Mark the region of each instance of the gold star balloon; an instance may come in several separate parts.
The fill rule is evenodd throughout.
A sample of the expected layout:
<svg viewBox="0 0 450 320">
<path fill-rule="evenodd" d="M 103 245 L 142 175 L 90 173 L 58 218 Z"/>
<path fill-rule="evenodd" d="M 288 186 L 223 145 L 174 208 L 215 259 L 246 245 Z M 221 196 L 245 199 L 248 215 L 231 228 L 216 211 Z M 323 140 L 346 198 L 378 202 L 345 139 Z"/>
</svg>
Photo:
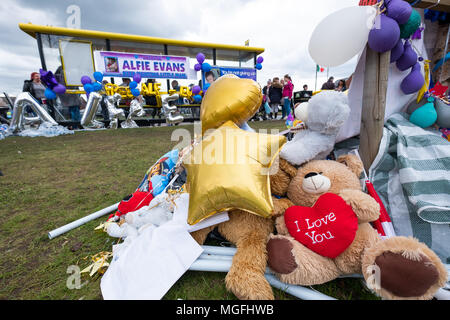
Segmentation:
<svg viewBox="0 0 450 320">
<path fill-rule="evenodd" d="M 228 74 L 219 78 L 208 88 L 202 101 L 200 118 L 202 123 L 202 132 L 204 133 L 209 129 L 214 129 L 219 127 L 226 122 L 230 120 L 239 126 L 252 117 L 257 112 L 261 105 L 263 97 L 259 84 L 251 79 L 242 79 L 232 74 Z"/>
<path fill-rule="evenodd" d="M 228 121 L 205 137 L 196 145 L 184 161 L 184 165 L 187 170 L 187 184 L 190 195 L 188 218 L 188 224 L 193 225 L 219 212 L 240 209 L 266 218 L 270 217 L 273 210 L 273 205 L 270 188 L 269 171 L 274 159 L 287 139 L 280 135 L 260 134 L 241 130 L 233 121 Z"/>
</svg>

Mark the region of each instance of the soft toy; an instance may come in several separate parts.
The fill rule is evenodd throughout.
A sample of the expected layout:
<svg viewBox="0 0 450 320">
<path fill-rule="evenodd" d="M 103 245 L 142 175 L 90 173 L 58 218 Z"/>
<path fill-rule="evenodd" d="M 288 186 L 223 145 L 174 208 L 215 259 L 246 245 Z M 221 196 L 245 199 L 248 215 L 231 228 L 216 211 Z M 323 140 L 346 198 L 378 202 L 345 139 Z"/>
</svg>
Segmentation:
<svg viewBox="0 0 450 320">
<path fill-rule="evenodd" d="M 361 190 L 359 177 L 363 169 L 361 161 L 356 156 L 346 155 L 340 157 L 337 161 L 325 160 L 315 160 L 305 163 L 298 170 L 282 159 L 280 165 L 281 170 L 272 179 L 272 189 L 277 189 L 280 194 L 284 193 L 288 196 L 276 207 L 280 210 L 274 214 L 282 214 L 276 220 L 277 235 L 272 234 L 267 245 L 268 265 L 284 283 L 300 285 L 316 285 L 330 281 L 342 275 L 358 273 L 363 274 L 369 288 L 385 299 L 431 299 L 438 289 L 445 285 L 447 278 L 447 271 L 437 255 L 425 245 L 410 237 L 394 237 L 383 240 L 369 223 L 378 220 L 380 212 L 379 204 L 371 197 Z M 286 180 L 286 174 L 290 175 L 290 180 Z"/>
<path fill-rule="evenodd" d="M 333 149 L 336 141 L 336 137 L 340 129 L 348 118 L 350 113 L 347 95 L 344 93 L 333 91 L 323 91 L 310 99 L 307 105 L 302 105 L 299 114 L 306 124 L 307 130 L 303 130 L 296 134 L 293 139 L 284 145 L 280 153 L 282 158 L 295 165 L 300 165 L 308 161 L 315 159 L 325 159 Z"/>
<path fill-rule="evenodd" d="M 244 211 L 236 210 L 229 212 L 229 221 L 191 233 L 193 237 L 199 244 L 203 244 L 207 236 L 213 229 L 217 227 L 218 232 L 237 247 L 237 251 L 233 259 L 232 265 L 225 279 L 227 289 L 234 293 L 236 297 L 242 300 L 274 300 L 272 288 L 265 278 L 265 273 L 267 265 L 267 258 L 266 245 L 270 235 L 274 230 L 274 219 L 261 217 Z M 273 196 L 274 206 L 274 212 L 281 213 L 289 207 L 292 203 L 287 199 L 281 199 L 277 200 L 277 197 L 282 197 L 286 190 L 277 187 L 281 185 L 288 184 L 290 180 L 290 176 L 283 170 L 279 170 L 279 174 L 271 175 L 271 191 Z M 281 164 L 288 172 L 290 169 L 285 161 L 279 162 L 277 159 L 272 166 L 274 173 Z"/>
<path fill-rule="evenodd" d="M 132 238 L 142 233 L 142 232 L 146 227 L 153 226 L 158 227 L 172 219 L 172 214 L 174 209 L 172 204 L 166 200 L 167 194 L 162 193 L 154 198 L 153 197 L 150 203 L 140 207 L 140 209 L 126 214 L 120 224 L 112 222 L 107 224 L 106 231 L 111 237 L 122 238 Z"/>
<path fill-rule="evenodd" d="M 234 293 L 237 298 L 243 300 L 273 300 L 274 298 L 271 286 L 267 281 L 264 276 L 267 265 L 266 245 L 269 235 L 273 232 L 274 226 L 274 220 L 265 218 L 246 212 L 237 210 L 229 212 L 229 221 L 224 223 L 197 231 L 191 234 L 199 244 L 203 244 L 208 234 L 217 226 L 219 233 L 229 241 L 236 245 L 237 251 L 233 259 L 232 265 L 225 279 L 227 289 Z"/>
</svg>

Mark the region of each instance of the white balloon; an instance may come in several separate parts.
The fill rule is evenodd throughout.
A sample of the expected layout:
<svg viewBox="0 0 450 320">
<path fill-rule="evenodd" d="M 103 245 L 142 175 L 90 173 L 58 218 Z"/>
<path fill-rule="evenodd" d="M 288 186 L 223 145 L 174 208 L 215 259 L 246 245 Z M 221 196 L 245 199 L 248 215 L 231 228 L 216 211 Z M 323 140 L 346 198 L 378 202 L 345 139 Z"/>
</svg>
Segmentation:
<svg viewBox="0 0 450 320">
<path fill-rule="evenodd" d="M 319 66 L 328 67 L 334 67 L 343 64 L 348 61 L 363 50 L 368 40 L 368 36 L 370 31 L 373 26 L 377 12 L 375 8 L 371 6 L 357 6 L 345 8 L 331 14 L 322 20 L 316 27 L 311 36 L 309 47 L 309 52 L 312 58 Z"/>
</svg>

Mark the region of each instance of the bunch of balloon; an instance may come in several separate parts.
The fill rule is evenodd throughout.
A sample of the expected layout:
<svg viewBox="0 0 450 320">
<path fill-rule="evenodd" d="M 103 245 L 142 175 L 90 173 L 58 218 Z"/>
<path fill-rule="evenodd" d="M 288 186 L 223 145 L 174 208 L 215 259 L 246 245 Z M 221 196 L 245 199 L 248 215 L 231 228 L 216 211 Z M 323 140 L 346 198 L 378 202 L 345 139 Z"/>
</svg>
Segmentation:
<svg viewBox="0 0 450 320">
<path fill-rule="evenodd" d="M 206 56 L 201 52 L 197 54 L 196 58 L 198 63 L 194 66 L 195 71 L 201 71 L 205 73 L 211 71 L 212 67 L 209 63 L 205 62 Z"/>
<path fill-rule="evenodd" d="M 16 98 L 14 105 L 11 119 L 10 124 L 8 131 L 13 134 L 16 134 L 23 130 L 24 130 L 24 125 L 27 124 L 48 123 L 52 125 L 59 125 L 42 106 L 33 98 L 29 92 L 21 92 Z M 37 116 L 33 117 L 26 117 L 24 114 L 24 110 L 26 106 L 30 106 Z"/>
<path fill-rule="evenodd" d="M 198 63 L 194 65 L 194 70 L 198 72 L 198 71 L 202 71 L 204 73 L 211 71 L 212 67 L 209 63 L 205 62 L 206 56 L 201 52 L 197 54 L 196 58 Z M 192 91 L 194 98 L 194 102 L 199 103 L 202 101 L 201 88 L 199 87 L 201 89 L 197 92 L 194 92 L 194 88 L 199 86 L 194 86 L 193 91 Z M 210 85 L 209 83 L 205 83 L 203 87 L 203 93 L 205 93 L 208 89 Z"/>
<path fill-rule="evenodd" d="M 109 128 L 112 129 L 117 129 L 119 124 L 119 117 L 121 116 L 125 117 L 124 110 L 117 107 L 119 104 L 121 99 L 121 95 L 119 93 L 115 93 L 115 94 L 106 98 L 106 103 L 108 111 L 110 118 L 110 123 Z"/>
<path fill-rule="evenodd" d="M 140 91 L 138 87 L 139 84 L 142 79 L 140 73 L 135 73 L 133 77 L 133 81 L 130 82 L 129 87 L 130 91 L 134 97 L 130 104 L 130 111 L 128 116 L 125 121 L 121 123 L 121 128 L 138 128 L 138 126 L 132 118 L 136 116 L 137 117 L 141 117 L 145 115 L 145 112 L 143 108 L 143 103 L 139 100 L 139 96 L 141 95 Z"/>
<path fill-rule="evenodd" d="M 257 70 L 261 70 L 262 68 L 262 64 L 264 60 L 265 59 L 261 56 L 259 56 L 256 61 L 256 63 L 255 67 Z"/>
<path fill-rule="evenodd" d="M 421 22 L 421 16 L 408 2 L 401 0 L 386 0 L 378 5 L 378 13 L 374 25 L 369 34 L 368 42 L 371 49 L 379 53 L 391 51 L 391 63 L 396 63 L 397 68 L 401 71 L 411 70 L 410 74 L 403 80 L 400 87 L 404 94 L 411 94 L 419 91 L 425 85 L 425 79 L 421 71 L 422 67 L 418 60 L 421 62 L 425 59 L 418 57 L 412 47 L 410 37 L 414 35 L 420 28 Z"/>
<path fill-rule="evenodd" d="M 138 86 L 142 79 L 140 74 L 139 73 L 135 73 L 133 77 L 133 81 L 130 82 L 129 87 L 130 91 L 135 98 L 139 97 L 140 95 L 140 91 L 138 87 Z"/>
<path fill-rule="evenodd" d="M 98 92 L 102 90 L 102 85 L 103 75 L 102 73 L 97 71 L 93 73 L 94 81 L 88 76 L 82 76 L 81 81 L 82 84 L 87 96 L 89 97 L 90 93 L 93 92 Z"/>
<path fill-rule="evenodd" d="M 63 84 L 58 83 L 54 75 L 51 71 L 46 71 L 42 69 L 40 69 L 40 73 L 41 79 L 46 85 L 47 87 L 44 93 L 45 97 L 49 100 L 57 99 L 56 98 L 56 94 L 63 94 L 66 92 L 66 88 Z"/>
<path fill-rule="evenodd" d="M 104 123 L 99 121 L 95 120 L 95 116 L 97 112 L 100 102 L 102 98 L 101 95 L 96 92 L 91 92 L 88 96 L 88 100 L 81 121 L 81 125 L 86 129 L 99 129 L 104 127 Z"/>
<path fill-rule="evenodd" d="M 44 107 L 39 104 L 28 92 L 23 92 L 17 96 L 14 104 L 9 129 L 9 133 L 16 134 L 23 130 L 25 125 L 30 124 L 37 124 L 48 123 L 52 125 L 58 125 L 56 121 L 51 116 Z M 55 99 L 57 94 L 64 94 L 67 88 L 63 85 L 58 83 L 54 75 L 51 71 L 47 71 L 40 69 L 41 80 L 45 83 L 46 87 L 44 94 L 47 100 L 51 100 Z M 36 115 L 37 116 L 31 117 L 24 116 L 25 107 L 29 105 Z"/>
<path fill-rule="evenodd" d="M 201 92 L 202 91 L 200 86 L 197 85 L 192 87 L 192 95 L 195 103 L 201 103 L 202 99 Z M 210 84 L 208 83 L 209 84 L 205 84 L 205 88 L 204 91 L 205 91 L 209 88 Z M 208 85 L 208 86 L 206 89 L 206 85 Z"/>
<path fill-rule="evenodd" d="M 308 48 L 310 55 L 317 65 L 327 68 L 339 66 L 350 60 L 364 50 L 368 40 L 369 33 L 373 26 L 377 15 L 377 10 L 375 6 L 354 6 L 347 7 L 332 13 L 326 17 L 316 26 L 311 35 Z M 335 26 L 339 26 L 338 32 Z M 331 32 L 331 30 L 336 30 L 336 32 Z"/>
<path fill-rule="evenodd" d="M 181 114 L 177 114 L 177 107 L 174 105 L 170 105 L 170 102 L 174 102 L 178 100 L 180 95 L 176 94 L 172 94 L 174 95 L 163 95 L 161 96 L 162 106 L 163 111 L 165 115 L 166 121 L 169 124 L 174 125 L 183 122 L 184 118 Z"/>
<path fill-rule="evenodd" d="M 99 121 L 95 120 L 95 116 L 97 112 L 102 96 L 98 92 L 102 90 L 102 86 L 101 82 L 103 79 L 103 74 L 100 72 L 94 72 L 93 76 L 95 80 L 94 82 L 90 77 L 86 75 L 81 77 L 81 82 L 86 93 L 88 99 L 85 110 L 82 117 L 81 121 L 81 125 L 85 128 L 90 129 L 99 129 L 104 127 L 104 123 Z"/>
</svg>

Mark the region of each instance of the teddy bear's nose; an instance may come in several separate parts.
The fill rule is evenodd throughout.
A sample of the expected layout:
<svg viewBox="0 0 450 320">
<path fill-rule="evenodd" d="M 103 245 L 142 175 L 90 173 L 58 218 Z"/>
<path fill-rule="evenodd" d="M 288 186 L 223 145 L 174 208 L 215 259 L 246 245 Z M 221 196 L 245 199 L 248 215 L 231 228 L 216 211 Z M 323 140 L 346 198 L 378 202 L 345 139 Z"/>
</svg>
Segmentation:
<svg viewBox="0 0 450 320">
<path fill-rule="evenodd" d="M 305 175 L 305 179 L 306 179 L 319 175 L 319 174 L 315 172 L 311 172 Z"/>
<path fill-rule="evenodd" d="M 313 194 L 318 194 L 327 192 L 330 188 L 331 186 L 331 182 L 329 178 L 325 176 L 324 176 L 322 172 L 316 173 L 318 172 L 311 172 L 307 174 L 306 174 L 303 180 L 302 187 L 305 192 Z"/>
</svg>

